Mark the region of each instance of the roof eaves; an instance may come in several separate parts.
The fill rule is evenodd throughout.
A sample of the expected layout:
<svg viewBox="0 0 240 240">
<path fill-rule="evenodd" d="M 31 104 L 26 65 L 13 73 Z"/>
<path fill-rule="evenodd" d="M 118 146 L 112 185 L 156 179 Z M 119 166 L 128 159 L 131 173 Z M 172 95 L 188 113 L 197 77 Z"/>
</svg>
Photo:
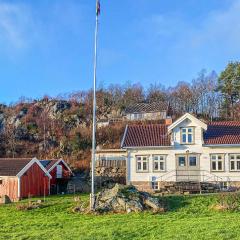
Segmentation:
<svg viewBox="0 0 240 240">
<path fill-rule="evenodd" d="M 145 148 L 150 149 L 152 149 L 155 148 L 153 149 L 158 148 L 164 149 L 167 148 L 165 149 L 173 148 L 173 146 L 171 145 L 167 145 L 165 146 L 126 146 L 122 148 L 125 149 L 144 149 L 142 148 L 147 149 Z"/>
<path fill-rule="evenodd" d="M 121 142 L 121 148 L 125 148 L 124 147 L 125 138 L 127 133 L 128 127 L 128 125 L 126 125 L 124 133 L 123 138 Z"/>
</svg>

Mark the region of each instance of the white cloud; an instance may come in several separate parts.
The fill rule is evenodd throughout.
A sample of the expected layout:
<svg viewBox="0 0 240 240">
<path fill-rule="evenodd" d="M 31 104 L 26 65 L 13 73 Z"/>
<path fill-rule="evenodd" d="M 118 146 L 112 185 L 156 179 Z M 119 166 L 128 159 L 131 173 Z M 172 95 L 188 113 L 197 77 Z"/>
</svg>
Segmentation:
<svg viewBox="0 0 240 240">
<path fill-rule="evenodd" d="M 0 1 L 0 51 L 5 51 L 10 56 L 20 51 L 24 51 L 30 48 L 44 48 L 47 52 L 51 44 L 55 45 L 59 38 L 63 36 L 64 32 L 77 35 L 81 30 L 82 24 L 80 24 L 82 20 L 82 16 L 84 13 L 84 6 L 79 4 L 78 2 L 68 0 L 56 1 L 41 4 L 39 9 L 35 7 L 35 5 L 31 3 L 23 3 L 7 1 Z"/>
<path fill-rule="evenodd" d="M 6 47 L 19 49 L 26 48 L 34 35 L 34 24 L 31 9 L 26 6 L 27 5 L 12 3 L 0 2 L 0 41 L 3 47 Z"/>
<path fill-rule="evenodd" d="M 155 43 L 158 49 L 164 48 L 167 46 L 175 51 L 178 49 L 187 49 L 195 51 L 203 48 L 207 45 L 212 45 L 213 49 L 216 48 L 223 47 L 225 51 L 233 52 L 240 51 L 240 0 L 235 0 L 230 3 L 228 8 L 213 10 L 207 13 L 201 20 L 193 21 L 183 17 L 183 15 L 174 13 L 171 14 L 153 15 L 143 20 L 139 30 L 144 32 L 141 39 L 145 41 L 148 40 L 151 44 Z M 161 45 L 164 40 L 166 45 Z"/>
<path fill-rule="evenodd" d="M 219 11 L 212 11 L 206 19 L 204 19 L 202 26 L 198 32 L 196 32 L 196 35 L 192 34 L 192 41 L 199 44 L 210 44 L 214 46 L 214 43 L 217 43 L 217 45 L 224 47 L 230 51 L 240 51 L 240 43 L 239 45 L 240 37 L 240 0 L 235 0 L 232 5 L 230 5 L 227 9 Z"/>
</svg>

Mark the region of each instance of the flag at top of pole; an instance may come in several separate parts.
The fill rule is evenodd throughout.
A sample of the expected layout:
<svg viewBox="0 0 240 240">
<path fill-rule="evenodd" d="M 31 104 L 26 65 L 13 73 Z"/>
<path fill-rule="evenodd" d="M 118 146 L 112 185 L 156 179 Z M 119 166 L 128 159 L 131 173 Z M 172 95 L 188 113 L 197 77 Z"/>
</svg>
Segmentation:
<svg viewBox="0 0 240 240">
<path fill-rule="evenodd" d="M 99 16 L 101 11 L 100 4 L 100 0 L 97 0 L 96 8 L 96 12 L 97 16 Z"/>
</svg>

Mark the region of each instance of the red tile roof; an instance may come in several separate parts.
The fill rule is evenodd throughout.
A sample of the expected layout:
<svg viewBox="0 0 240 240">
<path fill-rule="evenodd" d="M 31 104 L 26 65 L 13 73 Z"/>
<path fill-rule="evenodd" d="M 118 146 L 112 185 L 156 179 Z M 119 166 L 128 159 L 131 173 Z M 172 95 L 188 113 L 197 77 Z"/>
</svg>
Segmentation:
<svg viewBox="0 0 240 240">
<path fill-rule="evenodd" d="M 205 144 L 215 145 L 216 144 L 240 144 L 240 121 L 238 122 L 228 121 L 226 121 L 222 122 L 209 122 L 207 130 L 204 135 L 204 140 Z"/>
<path fill-rule="evenodd" d="M 134 147 L 169 146 L 171 145 L 170 136 L 168 135 L 167 126 L 160 124 L 150 124 L 146 125 L 132 125 L 128 126 L 123 140 L 122 147 Z M 206 145 L 229 144 L 240 144 L 240 122 L 226 121 L 224 122 L 210 122 L 204 135 L 204 142 Z"/>
<path fill-rule="evenodd" d="M 15 176 L 33 159 L 17 158 L 1 158 L 0 161 L 0 176 Z"/>
<path fill-rule="evenodd" d="M 171 144 L 167 129 L 167 125 L 159 124 L 151 124 L 147 125 L 131 125 L 127 127 L 123 142 L 122 147 L 134 147 L 153 146 L 170 146 Z"/>
</svg>

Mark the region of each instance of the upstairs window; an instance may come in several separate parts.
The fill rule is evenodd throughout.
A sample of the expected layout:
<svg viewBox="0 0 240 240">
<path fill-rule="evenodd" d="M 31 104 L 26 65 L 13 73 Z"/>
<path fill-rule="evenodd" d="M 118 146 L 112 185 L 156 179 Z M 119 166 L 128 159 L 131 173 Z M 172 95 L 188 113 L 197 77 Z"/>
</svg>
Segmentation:
<svg viewBox="0 0 240 240">
<path fill-rule="evenodd" d="M 149 166 L 148 167 L 149 163 L 149 157 L 147 156 L 138 156 L 136 157 L 137 169 L 136 167 L 137 172 L 148 172 Z"/>
<path fill-rule="evenodd" d="M 240 154 L 231 154 L 229 155 L 230 159 L 230 171 L 240 171 Z"/>
<path fill-rule="evenodd" d="M 194 129 L 193 127 L 189 127 L 187 128 L 181 128 L 181 144 L 193 144 L 194 142 Z"/>
<path fill-rule="evenodd" d="M 211 155 L 211 171 L 224 171 L 224 155 L 222 154 L 215 154 Z"/>
<path fill-rule="evenodd" d="M 154 155 L 153 158 L 153 171 L 156 172 L 161 171 L 165 171 L 166 169 L 166 162 L 165 164 L 166 156 L 164 155 Z"/>
</svg>

